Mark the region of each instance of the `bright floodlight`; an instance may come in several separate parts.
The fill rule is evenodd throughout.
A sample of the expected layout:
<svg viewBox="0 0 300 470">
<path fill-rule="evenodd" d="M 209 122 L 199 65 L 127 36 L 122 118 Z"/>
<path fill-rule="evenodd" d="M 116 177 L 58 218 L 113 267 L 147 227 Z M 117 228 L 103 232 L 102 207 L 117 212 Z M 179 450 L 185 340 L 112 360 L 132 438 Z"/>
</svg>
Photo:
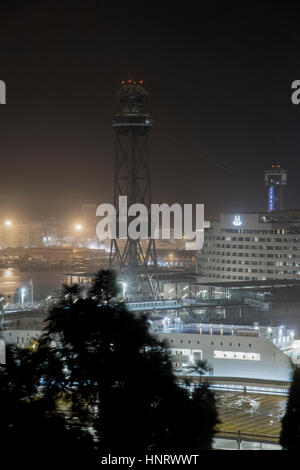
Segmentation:
<svg viewBox="0 0 300 470">
<path fill-rule="evenodd" d="M 77 224 L 76 223 L 75 228 L 77 231 L 81 231 L 83 227 L 82 226 L 81 224 Z"/>
<path fill-rule="evenodd" d="M 6 226 L 11 226 L 12 224 L 13 223 L 9 220 L 6 220 L 5 223 Z"/>
</svg>

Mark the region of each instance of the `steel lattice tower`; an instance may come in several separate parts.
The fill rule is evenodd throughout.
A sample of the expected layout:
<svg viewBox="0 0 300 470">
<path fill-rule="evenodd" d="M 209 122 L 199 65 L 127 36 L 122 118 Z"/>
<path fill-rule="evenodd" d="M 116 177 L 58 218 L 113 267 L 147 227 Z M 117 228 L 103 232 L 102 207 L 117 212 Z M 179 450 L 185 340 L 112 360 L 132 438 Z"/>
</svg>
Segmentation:
<svg viewBox="0 0 300 470">
<path fill-rule="evenodd" d="M 114 205 L 117 210 L 117 228 L 119 224 L 119 196 L 127 196 L 128 207 L 136 203 L 141 203 L 145 205 L 148 211 L 148 238 L 143 240 L 140 238 L 136 240 L 129 238 L 122 240 L 118 237 L 111 240 L 110 261 L 110 268 L 117 267 L 121 278 L 128 284 L 128 293 L 155 296 L 157 288 L 157 263 L 155 241 L 151 236 L 150 216 L 151 212 L 151 185 L 148 136 L 152 126 L 152 120 L 148 113 L 149 95 L 142 86 L 142 81 L 137 82 L 130 80 L 126 82 L 122 82 L 122 86 L 116 94 L 116 113 L 112 123 L 116 134 L 116 151 L 114 197 Z M 128 217 L 127 225 L 133 218 Z"/>
</svg>

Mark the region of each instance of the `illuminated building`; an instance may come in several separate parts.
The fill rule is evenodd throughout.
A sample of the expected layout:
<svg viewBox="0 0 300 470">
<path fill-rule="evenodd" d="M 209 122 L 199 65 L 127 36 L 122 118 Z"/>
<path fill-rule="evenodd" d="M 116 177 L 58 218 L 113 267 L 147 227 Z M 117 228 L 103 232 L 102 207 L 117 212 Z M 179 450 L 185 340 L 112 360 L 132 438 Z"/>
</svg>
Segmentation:
<svg viewBox="0 0 300 470">
<path fill-rule="evenodd" d="M 207 279 L 238 280 L 236 281 L 279 279 L 300 279 L 300 210 L 283 210 L 270 213 L 221 213 L 219 221 L 212 221 L 210 228 L 205 229 L 204 246 L 198 257 L 198 272 L 202 278 Z"/>
<path fill-rule="evenodd" d="M 0 243 L 2 248 L 11 247 L 9 248 L 26 247 L 30 247 L 51 246 L 57 240 L 58 225 L 55 219 L 48 219 L 44 221 L 14 220 L 6 219 L 0 226 Z"/>
<path fill-rule="evenodd" d="M 283 188 L 287 183 L 287 170 L 281 169 L 280 165 L 272 165 L 271 169 L 265 171 L 265 184 L 268 189 L 268 211 L 271 212 L 275 210 L 283 210 Z"/>
</svg>

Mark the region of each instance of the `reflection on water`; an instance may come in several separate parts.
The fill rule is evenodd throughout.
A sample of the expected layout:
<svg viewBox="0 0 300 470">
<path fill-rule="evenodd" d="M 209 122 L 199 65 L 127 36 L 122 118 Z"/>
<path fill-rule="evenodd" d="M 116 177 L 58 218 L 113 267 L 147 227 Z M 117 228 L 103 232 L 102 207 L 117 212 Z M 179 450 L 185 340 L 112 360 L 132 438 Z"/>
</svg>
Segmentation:
<svg viewBox="0 0 300 470">
<path fill-rule="evenodd" d="M 0 268 L 0 293 L 4 295 L 13 297 L 18 288 L 23 287 L 30 289 L 30 280 L 33 279 L 33 290 L 34 300 L 37 301 L 47 297 L 52 292 L 60 287 L 62 281 L 57 277 L 55 272 L 49 272 L 45 271 L 39 272 L 37 271 L 32 273 L 28 272 L 20 272 L 17 268 L 11 267 L 13 268 Z"/>
</svg>

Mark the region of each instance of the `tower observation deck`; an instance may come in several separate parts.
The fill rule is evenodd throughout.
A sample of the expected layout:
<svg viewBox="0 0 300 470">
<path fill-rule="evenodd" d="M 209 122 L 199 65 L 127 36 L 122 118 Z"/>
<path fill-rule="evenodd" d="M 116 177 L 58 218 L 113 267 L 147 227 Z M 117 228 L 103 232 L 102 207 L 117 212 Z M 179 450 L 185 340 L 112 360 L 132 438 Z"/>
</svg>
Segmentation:
<svg viewBox="0 0 300 470">
<path fill-rule="evenodd" d="M 281 165 L 277 164 L 272 166 L 271 170 L 265 170 L 265 184 L 268 188 L 268 211 L 270 212 L 284 209 L 283 208 L 283 188 L 287 183 L 287 170 L 281 169 Z"/>
<path fill-rule="evenodd" d="M 127 284 L 127 293 L 134 293 L 149 294 L 152 298 L 156 292 L 157 266 L 155 240 L 151 238 L 151 225 L 150 221 L 151 207 L 151 188 L 149 142 L 149 134 L 152 127 L 152 120 L 149 114 L 149 95 L 142 85 L 142 81 L 122 81 L 121 87 L 116 94 L 116 111 L 113 121 L 113 127 L 115 131 L 116 141 L 115 177 L 114 192 L 114 205 L 116 209 L 117 238 L 111 241 L 110 260 L 110 268 L 117 268 L 121 279 Z M 139 203 L 145 205 L 149 213 L 148 224 L 148 239 L 139 238 L 135 240 L 128 237 L 124 240 L 118 237 L 118 230 L 120 218 L 119 209 L 119 196 L 127 196 L 127 207 Z M 127 228 L 134 217 L 127 216 Z"/>
</svg>

